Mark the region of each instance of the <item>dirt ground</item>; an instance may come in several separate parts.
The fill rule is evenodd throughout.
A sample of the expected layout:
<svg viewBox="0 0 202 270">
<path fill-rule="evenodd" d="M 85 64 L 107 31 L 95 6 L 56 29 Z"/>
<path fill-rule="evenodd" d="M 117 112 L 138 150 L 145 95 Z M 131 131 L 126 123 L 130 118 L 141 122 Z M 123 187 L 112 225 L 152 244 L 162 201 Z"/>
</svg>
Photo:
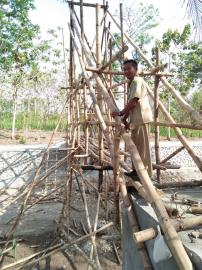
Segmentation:
<svg viewBox="0 0 202 270">
<path fill-rule="evenodd" d="M 36 130 L 28 131 L 29 132 L 25 133 L 22 131 L 16 131 L 15 139 L 11 140 L 11 131 L 1 130 L 0 131 L 0 145 L 7 144 L 7 145 L 26 144 L 37 144 L 48 143 L 52 134 L 52 131 L 40 131 Z M 66 138 L 66 132 L 56 132 L 54 136 L 54 137 L 53 141 L 56 142 L 67 139 Z M 195 138 L 191 137 L 193 138 L 188 138 L 188 140 L 195 141 L 200 140 L 201 142 L 201 138 Z M 154 142 L 154 134 L 150 134 L 150 140 Z M 160 140 L 165 141 L 167 141 L 167 137 L 161 137 Z M 175 141 L 178 139 L 176 138 L 171 138 L 171 141 Z"/>
<path fill-rule="evenodd" d="M 21 131 L 17 131 L 15 137 L 16 138 L 12 140 L 11 137 L 11 132 L 3 130 L 0 130 L 0 145 L 6 144 L 9 145 L 28 144 L 39 144 L 48 143 L 50 139 L 53 132 L 51 131 L 29 131 L 26 135 L 25 133 Z M 55 142 L 61 141 L 66 139 L 66 132 L 56 132 L 53 140 Z"/>
<path fill-rule="evenodd" d="M 68 218 L 70 219 L 64 220 L 59 227 L 58 222 L 63 205 L 64 189 L 58 189 L 45 199 L 40 202 L 27 211 L 21 220 L 13 238 L 13 240 L 17 242 L 17 246 L 7 252 L 3 264 L 4 266 L 16 262 L 45 249 L 56 244 L 65 243 L 85 235 L 85 229 L 88 234 L 88 228 L 83 201 L 76 178 L 74 180 L 71 197 L 71 206 Z M 19 269 L 28 270 L 88 270 L 88 264 L 85 258 L 76 250 L 74 246 L 70 246 L 69 248 L 55 252 L 46 258 L 30 265 L 23 266 L 17 265 L 8 269 L 15 270 Z M 120 231 L 115 227 L 111 227 L 96 235 L 96 242 L 100 263 L 103 270 L 121 270 L 121 265 L 119 265 L 114 252 L 113 243 L 115 244 L 121 259 L 121 238 Z M 92 186 L 97 186 L 97 176 L 87 175 L 85 177 L 89 181 L 91 185 L 85 184 L 85 190 L 92 230 L 94 227 L 95 218 L 97 206 L 97 193 Z M 1 244 L 9 228 L 14 222 L 13 218 L 18 212 L 22 200 L 15 204 L 10 206 L 0 218 L 0 252 L 3 247 Z M 113 220 L 113 205 L 109 203 L 106 218 L 106 209 L 104 206 L 104 194 L 102 194 L 102 200 L 100 206 L 97 229 L 101 227 Z M 44 189 L 47 192 L 54 191 L 56 187 L 50 178 L 48 182 L 42 184 L 36 188 L 28 202 L 28 206 L 32 204 L 44 194 Z M 79 242 L 78 246 L 86 255 L 89 259 L 91 247 L 90 239 Z M 70 231 L 67 235 L 67 227 L 68 221 L 74 233 Z M 65 178 L 58 178 L 57 186 L 64 182 Z M 113 194 L 109 192 L 108 196 L 113 198 Z M 14 244 L 10 243 L 9 248 Z M 80 183 L 81 179 L 77 179 Z"/>
</svg>

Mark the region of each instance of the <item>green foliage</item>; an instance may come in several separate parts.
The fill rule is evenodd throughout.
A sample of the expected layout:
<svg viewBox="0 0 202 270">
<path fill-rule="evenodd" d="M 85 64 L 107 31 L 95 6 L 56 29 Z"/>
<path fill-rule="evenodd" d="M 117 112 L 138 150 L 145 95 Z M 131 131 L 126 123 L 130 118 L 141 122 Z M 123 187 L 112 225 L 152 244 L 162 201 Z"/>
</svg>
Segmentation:
<svg viewBox="0 0 202 270">
<path fill-rule="evenodd" d="M 29 11 L 34 8 L 33 0 L 2 0 L 0 6 L 0 29 L 1 27 L 0 36 L 1 43 L 0 50 L 0 68 L 4 70 L 8 70 L 12 67 L 22 70 L 29 66 L 34 59 L 34 55 L 32 50 L 33 44 L 33 40 L 36 36 L 39 31 L 39 27 L 33 24 L 28 17 Z"/>
<path fill-rule="evenodd" d="M 127 26 L 127 31 L 129 35 L 141 48 L 145 45 L 150 43 L 153 37 L 152 36 L 149 32 L 152 29 L 156 27 L 159 23 L 159 12 L 158 8 L 155 8 L 152 4 L 136 3 L 127 1 L 123 1 L 123 18 L 124 22 Z M 118 13 L 120 12 L 116 11 L 116 15 L 120 14 Z"/>
<path fill-rule="evenodd" d="M 190 99 L 190 102 L 193 108 L 197 110 L 202 110 L 202 88 L 199 89 L 193 93 Z"/>
<path fill-rule="evenodd" d="M 171 72 L 175 72 L 176 76 L 170 80 L 173 85 L 180 91 L 183 96 L 186 96 L 189 92 L 190 89 L 195 88 L 197 89 L 202 83 L 202 57 L 201 59 L 202 51 L 202 44 L 191 41 L 191 35 L 192 31 L 190 25 L 186 25 L 181 33 L 177 30 L 172 30 L 170 29 L 163 35 L 162 40 L 158 40 L 156 43 L 156 47 L 159 47 L 161 51 L 165 56 L 169 57 L 169 62 L 171 62 L 170 69 Z M 153 56 L 155 51 L 155 48 L 153 48 Z"/>
</svg>

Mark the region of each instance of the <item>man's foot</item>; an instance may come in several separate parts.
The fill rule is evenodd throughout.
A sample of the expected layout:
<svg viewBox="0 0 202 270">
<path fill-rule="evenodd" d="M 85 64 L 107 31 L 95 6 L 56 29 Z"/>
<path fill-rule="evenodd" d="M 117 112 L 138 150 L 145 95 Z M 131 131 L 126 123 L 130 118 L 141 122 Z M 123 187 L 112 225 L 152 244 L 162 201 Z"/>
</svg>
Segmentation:
<svg viewBox="0 0 202 270">
<path fill-rule="evenodd" d="M 134 187 L 130 186 L 125 187 L 127 188 L 127 192 L 133 195 L 136 195 L 137 193 L 137 191 Z"/>
<path fill-rule="evenodd" d="M 136 181 L 140 181 L 139 177 L 136 171 L 137 170 L 134 170 L 130 172 L 125 172 L 124 174 L 132 179 Z"/>
</svg>

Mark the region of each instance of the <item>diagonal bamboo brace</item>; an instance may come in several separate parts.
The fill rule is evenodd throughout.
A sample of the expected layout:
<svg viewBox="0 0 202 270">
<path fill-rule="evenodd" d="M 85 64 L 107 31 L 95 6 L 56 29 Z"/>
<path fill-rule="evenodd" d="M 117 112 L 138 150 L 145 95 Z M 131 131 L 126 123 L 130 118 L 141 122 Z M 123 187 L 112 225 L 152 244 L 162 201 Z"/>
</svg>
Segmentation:
<svg viewBox="0 0 202 270">
<path fill-rule="evenodd" d="M 122 136 L 125 143 L 130 152 L 133 163 L 143 186 L 148 195 L 151 200 L 151 204 L 156 214 L 162 229 L 165 235 L 166 241 L 170 249 L 170 250 L 178 265 L 180 270 L 193 270 L 192 264 L 187 254 L 177 233 L 175 229 L 170 220 L 163 202 L 161 198 L 156 191 L 147 172 L 145 168 L 138 152 L 137 148 L 133 142 L 129 134 L 123 132 Z"/>
</svg>

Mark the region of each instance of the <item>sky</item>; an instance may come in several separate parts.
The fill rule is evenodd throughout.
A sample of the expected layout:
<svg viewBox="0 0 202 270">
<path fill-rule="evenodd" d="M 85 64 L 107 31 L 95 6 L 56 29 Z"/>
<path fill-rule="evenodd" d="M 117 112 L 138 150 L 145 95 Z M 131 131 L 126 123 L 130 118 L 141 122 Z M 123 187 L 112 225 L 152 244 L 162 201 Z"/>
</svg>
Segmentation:
<svg viewBox="0 0 202 270">
<path fill-rule="evenodd" d="M 63 27 L 65 35 L 66 42 L 68 42 L 68 28 L 67 24 L 69 20 L 69 16 L 68 5 L 62 0 L 35 0 L 36 9 L 30 13 L 30 17 L 33 22 L 40 25 L 43 36 L 47 30 L 55 28 L 58 26 Z M 167 1 L 163 0 L 136 0 L 135 2 L 139 2 L 152 4 L 159 9 L 161 21 L 160 25 L 154 29 L 152 33 L 155 38 L 161 38 L 162 34 L 170 28 L 177 28 L 182 31 L 184 25 L 189 21 L 185 17 L 185 7 L 182 7 L 182 0 L 171 0 Z M 84 8 L 84 18 L 85 32 L 88 33 L 89 39 L 93 40 L 95 33 L 95 12 L 93 8 Z M 109 0 L 109 9 L 112 14 L 114 14 L 115 10 L 119 8 L 119 3 L 122 1 L 116 0 Z M 103 0 L 84 0 L 84 2 L 93 3 L 98 3 L 102 4 Z M 134 0 L 127 0 L 127 2 L 134 2 Z"/>
</svg>

